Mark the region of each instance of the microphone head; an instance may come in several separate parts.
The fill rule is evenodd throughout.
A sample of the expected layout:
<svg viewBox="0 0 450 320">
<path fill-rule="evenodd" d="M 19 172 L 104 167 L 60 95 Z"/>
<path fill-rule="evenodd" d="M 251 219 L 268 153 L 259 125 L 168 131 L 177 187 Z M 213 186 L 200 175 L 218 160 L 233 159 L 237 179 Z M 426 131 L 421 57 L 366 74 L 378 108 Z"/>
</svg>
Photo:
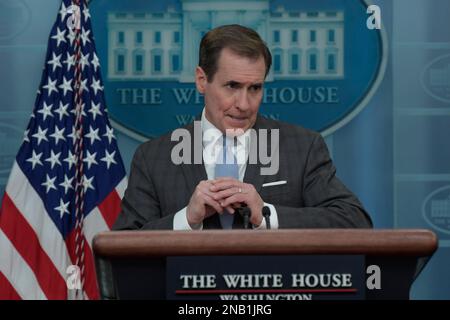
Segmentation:
<svg viewBox="0 0 450 320">
<path fill-rule="evenodd" d="M 264 206 L 262 210 L 262 214 L 265 218 L 266 216 L 269 217 L 271 213 L 271 212 L 269 207 L 265 206 Z"/>
</svg>

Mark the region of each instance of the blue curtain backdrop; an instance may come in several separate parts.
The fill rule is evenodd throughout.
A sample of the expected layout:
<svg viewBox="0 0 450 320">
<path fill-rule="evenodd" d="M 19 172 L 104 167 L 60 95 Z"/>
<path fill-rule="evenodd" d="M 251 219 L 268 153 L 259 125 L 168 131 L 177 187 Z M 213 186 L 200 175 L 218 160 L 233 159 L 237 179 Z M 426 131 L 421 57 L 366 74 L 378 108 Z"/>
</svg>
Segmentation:
<svg viewBox="0 0 450 320">
<path fill-rule="evenodd" d="M 376 228 L 430 228 L 440 237 L 439 249 L 413 286 L 412 299 L 450 299 L 450 275 L 447 270 L 450 263 L 450 223 L 450 57 L 450 0 L 380 0 L 371 2 L 380 6 L 385 29 L 388 37 L 389 55 L 387 71 L 379 88 L 365 109 L 346 125 L 326 138 L 338 171 L 339 177 L 358 195 L 373 218 Z M 0 0 L 0 193 L 3 194 L 12 164 L 22 140 L 24 131 L 33 107 L 36 91 L 40 80 L 49 33 L 61 0 Z M 128 171 L 131 158 L 139 142 L 116 130 L 120 149 Z M 92 18 L 96 20 L 96 3 L 103 0 L 94 0 L 91 7 Z M 162 10 L 165 4 L 161 1 Z"/>
</svg>

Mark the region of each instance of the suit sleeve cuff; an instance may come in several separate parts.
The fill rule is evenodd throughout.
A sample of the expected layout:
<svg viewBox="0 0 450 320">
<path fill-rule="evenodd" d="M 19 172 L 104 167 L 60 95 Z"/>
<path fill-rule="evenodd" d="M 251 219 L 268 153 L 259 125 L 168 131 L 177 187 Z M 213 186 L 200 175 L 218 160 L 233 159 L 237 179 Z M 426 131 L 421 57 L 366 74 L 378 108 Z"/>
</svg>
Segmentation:
<svg viewBox="0 0 450 320">
<path fill-rule="evenodd" d="M 266 203 L 263 205 L 269 207 L 270 211 L 270 215 L 269 219 L 270 221 L 271 229 L 278 229 L 278 217 L 277 212 L 275 208 L 272 204 Z M 266 220 L 263 216 L 263 218 L 262 223 L 258 226 L 253 226 L 253 229 L 258 230 L 262 230 L 267 229 Z"/>
<path fill-rule="evenodd" d="M 173 224 L 173 230 L 202 230 L 203 228 L 203 224 L 201 223 L 193 228 L 189 225 L 187 218 L 187 207 L 184 207 L 184 208 L 177 212 L 174 217 Z"/>
</svg>

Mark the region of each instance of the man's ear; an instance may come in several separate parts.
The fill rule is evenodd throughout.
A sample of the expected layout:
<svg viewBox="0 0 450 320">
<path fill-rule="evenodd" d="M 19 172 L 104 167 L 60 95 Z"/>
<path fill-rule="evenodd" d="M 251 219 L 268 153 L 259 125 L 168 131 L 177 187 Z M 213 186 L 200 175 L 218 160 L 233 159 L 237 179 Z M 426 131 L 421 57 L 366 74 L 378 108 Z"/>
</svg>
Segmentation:
<svg viewBox="0 0 450 320">
<path fill-rule="evenodd" d="M 207 77 L 205 73 L 201 67 L 199 66 L 196 67 L 195 78 L 196 86 L 198 91 L 202 94 L 205 92 L 205 86 L 207 82 Z"/>
</svg>

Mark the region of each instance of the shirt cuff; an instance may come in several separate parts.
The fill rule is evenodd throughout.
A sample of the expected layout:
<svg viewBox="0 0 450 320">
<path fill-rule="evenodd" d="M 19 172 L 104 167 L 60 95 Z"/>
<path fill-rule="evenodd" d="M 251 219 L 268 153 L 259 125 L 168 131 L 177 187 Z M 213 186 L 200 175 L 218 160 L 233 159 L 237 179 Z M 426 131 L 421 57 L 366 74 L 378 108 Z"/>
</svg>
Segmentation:
<svg viewBox="0 0 450 320">
<path fill-rule="evenodd" d="M 278 217 L 277 212 L 275 208 L 272 204 L 266 203 L 264 203 L 264 206 L 267 206 L 270 210 L 270 216 L 269 218 L 271 229 L 278 229 Z M 262 230 L 267 229 L 266 220 L 264 216 L 262 222 L 259 226 L 253 226 L 253 229 L 258 230 Z"/>
<path fill-rule="evenodd" d="M 189 224 L 187 218 L 187 207 L 184 207 L 184 208 L 177 212 L 174 217 L 173 224 L 173 230 L 202 230 L 203 228 L 203 224 L 201 223 L 196 226 L 193 229 Z"/>
</svg>

